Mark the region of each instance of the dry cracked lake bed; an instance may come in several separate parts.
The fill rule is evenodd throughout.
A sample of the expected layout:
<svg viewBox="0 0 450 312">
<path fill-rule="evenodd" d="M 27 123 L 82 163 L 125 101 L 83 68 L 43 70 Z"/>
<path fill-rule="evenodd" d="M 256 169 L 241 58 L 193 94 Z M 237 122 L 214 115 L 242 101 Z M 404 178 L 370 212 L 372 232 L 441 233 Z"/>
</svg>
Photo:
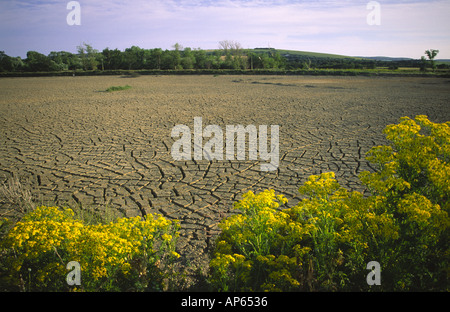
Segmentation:
<svg viewBox="0 0 450 312">
<path fill-rule="evenodd" d="M 364 191 L 358 179 L 359 172 L 373 169 L 365 159 L 365 153 L 373 146 L 386 143 L 382 130 L 403 116 L 427 115 L 434 122 L 450 121 L 450 80 L 443 78 L 267 76 L 142 76 L 131 78 L 112 77 L 70 77 L 0 78 L 0 183 L 15 174 L 31 192 L 37 203 L 57 205 L 79 205 L 85 209 L 98 209 L 92 207 L 107 207 L 120 215 L 129 217 L 157 212 L 170 219 L 180 219 L 181 230 L 177 248 L 188 266 L 206 268 L 210 247 L 219 231 L 217 224 L 225 217 L 233 214 L 233 205 L 245 192 L 272 189 L 289 199 L 288 208 L 300 200 L 298 189 L 311 174 L 334 171 L 340 184 L 350 190 Z M 170 150 L 178 138 L 170 136 L 175 125 L 185 125 L 193 131 L 195 117 L 202 117 L 202 126 L 216 125 L 225 131 L 227 125 L 279 126 L 279 164 L 275 171 L 261 171 L 261 159 L 187 160 L 175 160 Z M 131 89 L 114 92 L 104 92 L 108 87 L 130 85 Z"/>
</svg>

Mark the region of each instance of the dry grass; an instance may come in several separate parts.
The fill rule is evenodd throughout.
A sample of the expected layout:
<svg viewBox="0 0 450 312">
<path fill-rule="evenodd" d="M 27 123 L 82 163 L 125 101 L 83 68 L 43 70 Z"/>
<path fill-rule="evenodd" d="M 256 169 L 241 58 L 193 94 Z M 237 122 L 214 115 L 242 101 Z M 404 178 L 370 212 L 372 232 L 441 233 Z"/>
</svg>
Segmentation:
<svg viewBox="0 0 450 312">
<path fill-rule="evenodd" d="M 18 177 L 14 175 L 6 181 L 8 182 L 3 182 L 0 187 L 0 200 L 1 208 L 0 217 L 7 216 L 15 216 L 20 217 L 33 210 L 35 206 L 30 190 L 23 186 Z"/>
</svg>

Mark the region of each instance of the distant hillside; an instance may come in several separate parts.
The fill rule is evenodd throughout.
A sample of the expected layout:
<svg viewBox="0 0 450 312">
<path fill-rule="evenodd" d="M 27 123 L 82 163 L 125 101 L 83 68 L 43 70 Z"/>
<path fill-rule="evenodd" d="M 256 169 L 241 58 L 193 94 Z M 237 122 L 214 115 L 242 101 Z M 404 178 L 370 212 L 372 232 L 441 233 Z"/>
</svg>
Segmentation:
<svg viewBox="0 0 450 312">
<path fill-rule="evenodd" d="M 412 58 L 398 57 L 393 57 L 379 56 L 375 56 L 373 57 L 357 57 L 360 58 L 373 60 L 380 61 L 402 61 L 413 60 Z"/>
<path fill-rule="evenodd" d="M 256 53 L 274 53 L 276 52 L 288 58 L 290 57 L 292 58 L 301 57 L 322 58 L 346 59 L 364 59 L 361 57 L 357 57 L 341 55 L 315 52 L 305 51 L 290 50 L 270 48 L 256 48 L 252 49 L 243 49 L 249 51 Z M 211 54 L 215 51 L 220 49 L 212 49 L 204 51 Z"/>
<path fill-rule="evenodd" d="M 289 56 L 293 57 L 297 57 L 301 56 L 305 57 L 324 58 L 336 58 L 343 59 L 341 58 L 356 59 L 362 59 L 359 57 L 355 57 L 342 55 L 332 54 L 314 52 L 304 51 L 288 50 L 278 49 L 260 48 L 256 48 L 255 47 L 254 52 L 266 52 L 275 51 L 279 53 L 284 56 L 289 57 Z"/>
<path fill-rule="evenodd" d="M 357 57 L 359 58 L 368 59 L 378 61 L 404 61 L 419 60 L 419 58 L 415 59 L 411 58 L 399 57 L 393 57 L 379 56 L 375 56 L 373 57 Z M 438 63 L 443 62 L 441 63 L 446 63 L 450 62 L 450 59 L 436 59 L 435 61 Z"/>
</svg>

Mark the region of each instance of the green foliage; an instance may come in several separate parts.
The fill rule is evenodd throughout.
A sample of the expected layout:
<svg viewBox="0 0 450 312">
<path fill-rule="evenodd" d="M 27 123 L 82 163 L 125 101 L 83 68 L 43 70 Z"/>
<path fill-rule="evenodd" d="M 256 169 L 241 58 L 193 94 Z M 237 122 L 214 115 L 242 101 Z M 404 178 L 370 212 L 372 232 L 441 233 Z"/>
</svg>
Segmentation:
<svg viewBox="0 0 450 312">
<path fill-rule="evenodd" d="M 81 44 L 83 45 L 77 46 L 78 55 L 81 61 L 82 66 L 83 70 L 96 70 L 98 65 L 98 61 L 97 59 L 98 53 L 99 52 L 90 45 L 85 43 Z"/>
<path fill-rule="evenodd" d="M 435 71 L 436 69 L 436 65 L 434 59 L 437 55 L 439 52 L 439 50 L 432 49 L 424 51 L 426 56 L 427 54 L 428 59 L 429 59 L 432 70 Z"/>
<path fill-rule="evenodd" d="M 117 49 L 111 50 L 107 48 L 102 51 L 102 52 L 104 64 L 104 68 L 110 70 L 117 70 L 122 68 L 122 65 L 124 61 L 124 57 L 123 53 L 119 50 Z"/>
<path fill-rule="evenodd" d="M 27 70 L 34 72 L 49 71 L 55 71 L 60 70 L 60 67 L 52 60 L 48 57 L 40 53 L 34 51 L 31 51 L 27 52 L 27 58 L 25 61 L 26 67 L 27 65 Z"/>
<path fill-rule="evenodd" d="M 92 74 L 100 74 L 100 71 L 131 70 L 157 70 L 172 71 L 231 70 L 245 74 L 250 70 L 257 75 L 259 71 L 268 70 L 281 70 L 298 71 L 291 74 L 341 74 L 347 75 L 352 73 L 337 70 L 351 70 L 353 74 L 360 73 L 359 70 L 369 70 L 370 75 L 375 73 L 371 70 L 377 69 L 376 75 L 383 68 L 395 69 L 402 68 L 401 74 L 408 74 L 403 68 L 409 68 L 418 75 L 417 67 L 424 72 L 429 63 L 434 72 L 444 74 L 449 68 L 449 64 L 436 64 L 434 60 L 439 50 L 427 50 L 428 62 L 423 56 L 421 60 L 408 59 L 376 60 L 338 55 L 300 51 L 280 50 L 268 48 L 243 49 L 239 42 L 227 41 L 220 41 L 221 49 L 207 50 L 184 48 L 179 44 L 175 44 L 172 50 L 152 49 L 144 49 L 137 46 L 133 46 L 122 51 L 116 49 L 112 50 L 107 48 L 100 52 L 88 44 L 84 43 L 77 47 L 77 53 L 73 54 L 65 51 L 53 52 L 46 56 L 33 51 L 28 51 L 27 59 L 23 60 L 19 57 L 10 57 L 0 50 L 0 72 L 17 73 L 9 76 L 21 76 L 19 72 L 28 72 L 37 73 L 52 72 L 63 73 L 69 70 L 78 70 Z M 283 71 L 276 74 L 284 74 Z"/>
<path fill-rule="evenodd" d="M 114 86 L 110 87 L 105 90 L 106 92 L 110 92 L 126 90 L 131 88 L 131 86 L 127 85 L 123 86 Z"/>
<path fill-rule="evenodd" d="M 24 63 L 20 57 L 11 57 L 5 54 L 4 51 L 0 51 L 0 72 L 14 72 L 23 70 L 25 68 L 25 64 Z"/>
<path fill-rule="evenodd" d="M 365 197 L 359 192 L 350 193 L 339 185 L 332 173 L 324 173 L 319 176 L 311 176 L 298 191 L 306 197 L 294 208 L 279 210 L 279 205 L 286 202 L 285 198 L 268 190 L 258 194 L 248 193 L 235 206 L 239 213 L 222 221 L 220 225 L 222 232 L 218 238 L 210 265 L 211 271 L 210 283 L 214 289 L 225 291 L 340 291 L 345 290 L 364 291 L 373 289 L 366 282 L 366 264 L 377 260 L 382 266 L 382 285 L 374 290 L 389 291 L 446 291 L 449 262 L 448 238 L 450 221 L 448 216 L 450 187 L 450 134 L 449 123 L 439 124 L 432 123 L 424 116 L 417 116 L 415 121 L 403 117 L 398 125 L 389 125 L 384 132 L 393 145 L 375 147 L 369 152 L 368 159 L 379 167 L 375 173 L 365 172 L 361 175 L 361 181 L 373 192 L 371 196 Z"/>
</svg>

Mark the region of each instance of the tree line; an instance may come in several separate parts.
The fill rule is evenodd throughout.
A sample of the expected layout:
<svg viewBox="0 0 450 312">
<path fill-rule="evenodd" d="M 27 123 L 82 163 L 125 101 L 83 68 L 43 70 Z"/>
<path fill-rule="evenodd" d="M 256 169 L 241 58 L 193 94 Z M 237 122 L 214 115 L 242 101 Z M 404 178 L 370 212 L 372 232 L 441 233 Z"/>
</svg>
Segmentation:
<svg viewBox="0 0 450 312">
<path fill-rule="evenodd" d="M 282 69 L 286 68 L 285 60 L 279 54 L 257 53 L 243 49 L 238 43 L 224 41 L 220 43 L 221 49 L 211 51 L 199 49 L 183 48 L 179 43 L 175 44 L 171 50 L 158 48 L 150 49 L 144 49 L 137 46 L 133 46 L 124 50 L 105 48 L 101 52 L 95 49 L 90 45 L 85 43 L 77 47 L 77 53 L 63 51 L 51 52 L 47 55 L 34 51 L 28 51 L 25 59 L 6 55 L 4 51 L 0 51 L 0 72 L 34 72 L 92 70 L 150 70 L 154 69 L 161 70 L 204 69 Z"/>
<path fill-rule="evenodd" d="M 281 54 L 277 50 L 270 48 L 243 49 L 240 43 L 233 41 L 219 41 L 219 49 L 213 50 L 192 49 L 188 47 L 184 48 L 177 43 L 170 49 L 164 50 L 160 48 L 144 49 L 137 46 L 133 46 L 124 50 L 106 48 L 101 51 L 93 48 L 90 44 L 84 43 L 77 47 L 77 54 L 65 51 L 51 52 L 47 55 L 34 51 L 28 51 L 25 59 L 6 55 L 4 51 L 0 51 L 0 72 L 46 72 L 69 71 L 118 70 L 160 70 L 233 69 L 239 70 L 270 69 L 290 70 L 303 69 L 372 69 L 385 66 L 394 69 L 401 67 L 423 67 L 424 60 L 413 60 L 393 62 L 385 62 L 366 59 L 320 57 L 305 55 Z"/>
</svg>

